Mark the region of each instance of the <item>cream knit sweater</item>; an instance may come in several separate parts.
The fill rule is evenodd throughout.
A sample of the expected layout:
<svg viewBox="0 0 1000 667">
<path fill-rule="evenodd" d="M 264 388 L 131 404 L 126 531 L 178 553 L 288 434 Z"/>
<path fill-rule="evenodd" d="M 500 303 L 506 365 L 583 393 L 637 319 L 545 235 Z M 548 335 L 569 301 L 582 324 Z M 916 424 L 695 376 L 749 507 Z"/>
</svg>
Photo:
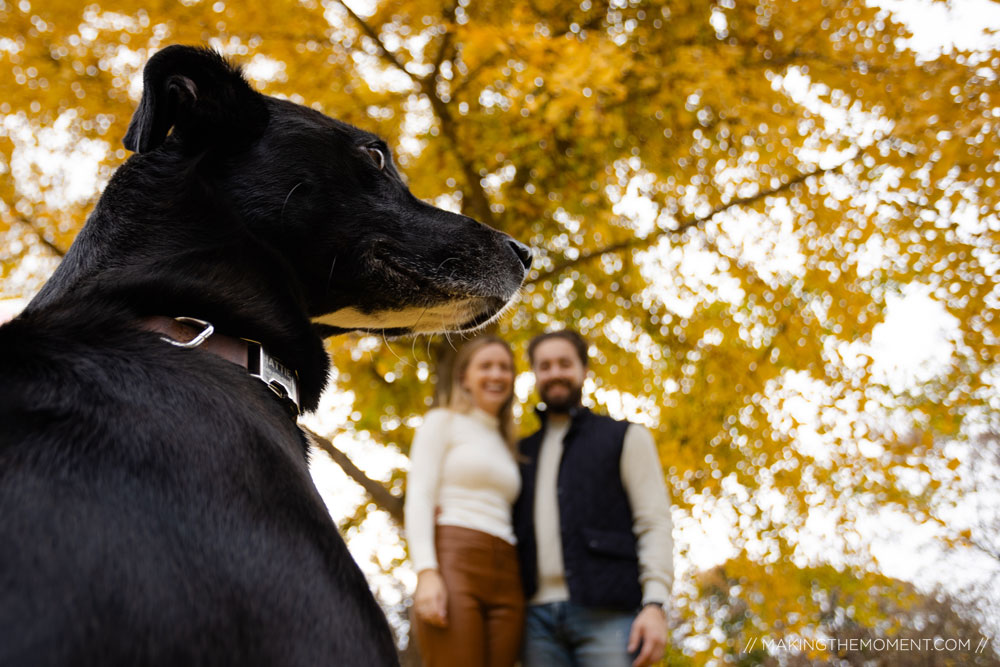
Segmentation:
<svg viewBox="0 0 1000 667">
<path fill-rule="evenodd" d="M 439 408 L 427 413 L 422 424 L 416 430 L 411 448 L 404 513 L 405 530 L 414 570 L 437 569 L 437 561 L 434 544 L 434 524 L 471 528 L 496 536 L 512 544 L 516 542 L 513 531 L 511 509 L 520 489 L 520 477 L 518 467 L 499 431 L 499 420 L 478 408 L 466 414 Z"/>
</svg>

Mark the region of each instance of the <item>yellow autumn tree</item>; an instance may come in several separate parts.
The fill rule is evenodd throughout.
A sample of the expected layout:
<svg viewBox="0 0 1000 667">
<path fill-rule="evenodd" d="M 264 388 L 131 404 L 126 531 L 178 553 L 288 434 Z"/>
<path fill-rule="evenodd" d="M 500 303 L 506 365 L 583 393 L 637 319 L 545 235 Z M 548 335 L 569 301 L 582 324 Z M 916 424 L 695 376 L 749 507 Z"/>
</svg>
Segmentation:
<svg viewBox="0 0 1000 667">
<path fill-rule="evenodd" d="M 528 337 L 554 326 L 575 326 L 594 342 L 592 402 L 654 427 L 681 529 L 697 526 L 704 516 L 723 517 L 734 552 L 753 554 L 731 567 L 816 558 L 814 544 L 864 572 L 878 569 L 857 521 L 889 509 L 915 522 L 934 521 L 963 480 L 962 444 L 973 432 L 998 428 L 998 138 L 1000 50 L 957 50 L 924 57 L 907 47 L 908 29 L 891 12 L 858 0 L 739 1 L 537 0 L 532 2 L 275 0 L 265 3 L 189 0 L 73 2 L 0 0 L 0 229 L 5 295 L 29 295 L 78 232 L 102 182 L 128 156 L 119 143 L 139 94 L 138 74 L 148 54 L 169 43 L 208 43 L 243 63 L 255 85 L 379 133 L 389 141 L 417 196 L 462 211 L 533 245 L 537 254 L 522 300 L 498 328 L 522 352 Z M 336 367 L 333 389 L 353 401 L 339 429 L 406 454 L 415 421 L 446 385 L 452 341 L 437 338 L 412 342 L 346 335 L 329 343 Z M 924 372 L 894 373 L 881 362 L 871 343 L 891 304 L 914 293 L 937 307 L 937 321 L 911 325 L 943 327 L 947 353 Z M 399 517 L 403 469 L 373 479 L 327 441 L 324 445 L 379 509 Z M 755 611 L 760 629 L 781 621 L 764 606 Z M 957 546 L 965 538 L 938 519 L 941 529 Z M 370 507 L 363 503 L 349 523 L 363 523 Z M 776 586 L 794 607 L 799 594 Z M 534 417 L 525 409 L 521 428 L 532 429 Z"/>
<path fill-rule="evenodd" d="M 1000 658 L 991 641 L 990 632 L 977 622 L 975 612 L 968 604 L 942 591 L 920 592 L 910 583 L 871 572 L 854 572 L 825 565 L 798 568 L 789 562 L 764 567 L 740 556 L 698 574 L 695 579 L 699 594 L 693 621 L 723 638 L 712 652 L 719 663 L 805 666 L 819 664 L 957 665 L 996 665 Z M 776 600 L 773 590 L 776 575 L 789 584 L 786 596 Z M 775 620 L 763 628 L 758 620 L 765 615 Z"/>
</svg>

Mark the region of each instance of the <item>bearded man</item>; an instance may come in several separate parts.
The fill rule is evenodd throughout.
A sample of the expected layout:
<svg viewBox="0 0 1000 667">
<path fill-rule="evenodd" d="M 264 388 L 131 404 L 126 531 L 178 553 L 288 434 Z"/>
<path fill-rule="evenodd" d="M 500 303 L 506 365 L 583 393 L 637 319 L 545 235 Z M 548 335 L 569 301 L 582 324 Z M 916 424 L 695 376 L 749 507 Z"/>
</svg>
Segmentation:
<svg viewBox="0 0 1000 667">
<path fill-rule="evenodd" d="M 644 667 L 662 658 L 667 638 L 666 607 L 670 604 L 673 575 L 671 514 L 663 472 L 652 435 L 646 427 L 596 414 L 581 405 L 584 384 L 588 370 L 588 345 L 575 330 L 559 330 L 540 335 L 530 342 L 528 352 L 538 394 L 544 405 L 537 408 L 542 424 L 540 430 L 520 442 L 522 490 L 514 508 L 514 523 L 527 607 L 523 655 L 523 667 Z"/>
</svg>

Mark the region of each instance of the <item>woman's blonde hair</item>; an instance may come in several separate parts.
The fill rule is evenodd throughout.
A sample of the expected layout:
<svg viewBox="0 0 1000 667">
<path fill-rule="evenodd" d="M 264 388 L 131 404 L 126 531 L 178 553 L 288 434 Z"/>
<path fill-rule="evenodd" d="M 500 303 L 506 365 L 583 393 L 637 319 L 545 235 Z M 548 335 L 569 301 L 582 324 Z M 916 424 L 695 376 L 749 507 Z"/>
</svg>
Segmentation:
<svg viewBox="0 0 1000 667">
<path fill-rule="evenodd" d="M 512 374 L 516 377 L 516 372 L 513 352 L 506 341 L 496 335 L 486 335 L 474 339 L 468 342 L 460 348 L 455 358 L 452 370 L 451 390 L 449 402 L 449 408 L 464 413 L 471 411 L 474 406 L 472 396 L 462 385 L 463 379 L 472 359 L 478 351 L 489 345 L 501 345 L 510 357 Z M 516 447 L 516 433 L 513 415 L 514 392 L 512 386 L 510 395 L 500 408 L 499 416 L 499 429 L 502 436 L 513 452 Z"/>
</svg>

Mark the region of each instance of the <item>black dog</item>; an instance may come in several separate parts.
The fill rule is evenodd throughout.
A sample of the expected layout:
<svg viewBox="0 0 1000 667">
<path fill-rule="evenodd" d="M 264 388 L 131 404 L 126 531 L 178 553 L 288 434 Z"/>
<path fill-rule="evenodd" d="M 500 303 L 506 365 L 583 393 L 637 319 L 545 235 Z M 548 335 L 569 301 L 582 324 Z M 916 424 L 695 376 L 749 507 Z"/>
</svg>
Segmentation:
<svg viewBox="0 0 1000 667">
<path fill-rule="evenodd" d="M 66 258 L 24 313 L 0 329 L 0 665 L 383 665 L 397 662 L 390 629 L 310 481 L 304 437 L 294 422 L 296 407 L 315 409 L 329 369 L 321 336 L 354 328 L 395 334 L 475 327 L 493 318 L 517 292 L 531 259 L 527 247 L 472 220 L 425 204 L 409 193 L 379 138 L 310 109 L 256 93 L 235 68 L 212 51 L 172 46 L 154 55 L 145 68 L 143 96 L 124 141 L 136 154 L 117 171 Z"/>
</svg>

